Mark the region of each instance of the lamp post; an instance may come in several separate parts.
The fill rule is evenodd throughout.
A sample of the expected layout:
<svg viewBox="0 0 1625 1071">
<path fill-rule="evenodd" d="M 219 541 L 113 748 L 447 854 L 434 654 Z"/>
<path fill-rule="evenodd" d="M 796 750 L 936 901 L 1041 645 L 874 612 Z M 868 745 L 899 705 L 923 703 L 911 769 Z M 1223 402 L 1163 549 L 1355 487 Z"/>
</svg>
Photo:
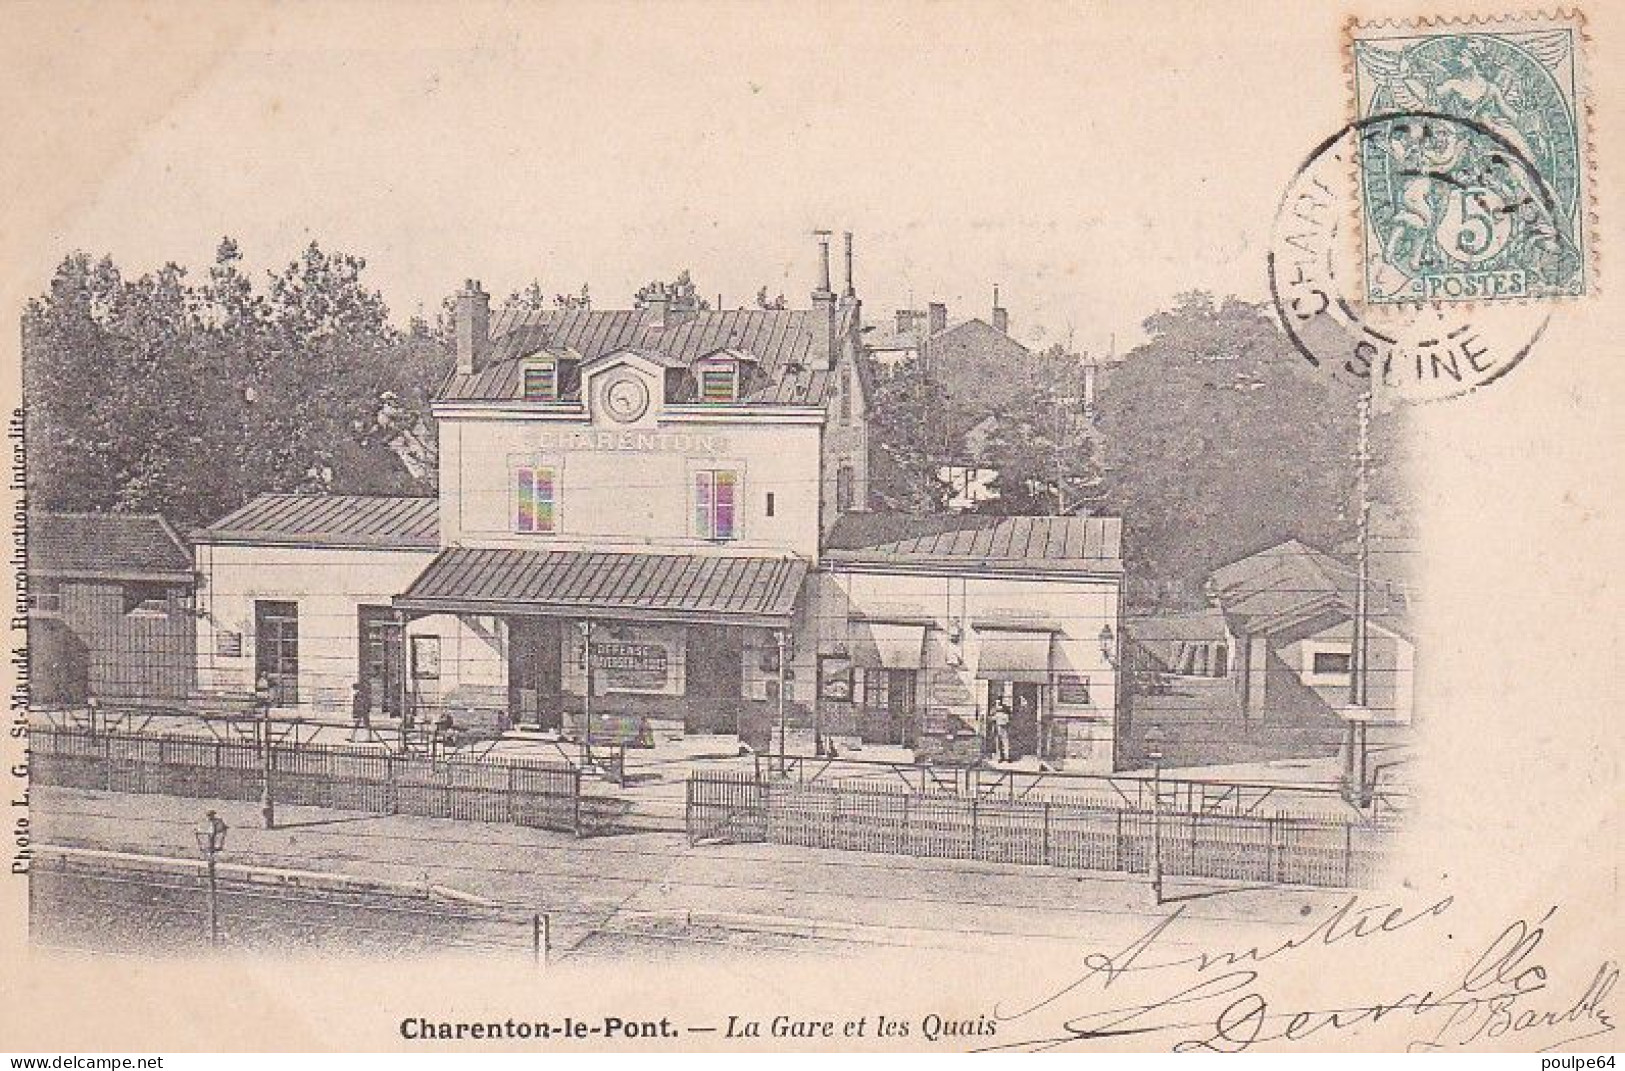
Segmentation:
<svg viewBox="0 0 1625 1071">
<path fill-rule="evenodd" d="M 213 810 L 207 810 L 204 821 L 194 830 L 197 842 L 206 859 L 208 891 L 208 922 L 211 947 L 219 945 L 219 926 L 217 864 L 217 856 L 224 847 L 228 826 Z"/>
<path fill-rule="evenodd" d="M 585 722 L 584 743 L 585 762 L 592 763 L 592 742 L 593 738 L 592 705 L 594 678 L 592 659 L 592 646 L 593 624 L 592 619 L 581 619 L 577 624 L 583 642 L 583 660 L 585 679 L 584 718 Z"/>
<path fill-rule="evenodd" d="M 1163 733 L 1159 725 L 1152 725 L 1145 735 L 1146 757 L 1151 761 L 1153 774 L 1152 783 L 1153 791 L 1152 856 L 1150 862 L 1150 879 L 1155 904 L 1161 905 L 1163 900 L 1161 795 L 1160 791 L 1161 767 L 1164 756 L 1162 749 Z"/>
<path fill-rule="evenodd" d="M 271 720 L 272 690 L 269 678 L 263 675 L 258 680 L 255 696 L 261 739 L 261 760 L 262 786 L 260 807 L 264 828 L 272 830 L 275 826 L 275 818 L 272 779 L 272 725 Z"/>
<path fill-rule="evenodd" d="M 785 771 L 786 735 L 787 730 L 786 721 L 785 686 L 788 637 L 786 630 L 780 628 L 774 632 L 777 651 L 778 673 L 777 708 L 779 739 L 779 771 L 781 776 Z"/>
</svg>

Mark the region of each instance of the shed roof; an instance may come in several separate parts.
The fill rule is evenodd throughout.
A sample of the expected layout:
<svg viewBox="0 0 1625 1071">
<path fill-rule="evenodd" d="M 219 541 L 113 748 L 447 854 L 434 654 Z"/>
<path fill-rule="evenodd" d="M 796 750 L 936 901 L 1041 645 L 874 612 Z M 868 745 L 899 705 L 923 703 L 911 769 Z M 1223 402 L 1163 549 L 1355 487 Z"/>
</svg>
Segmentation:
<svg viewBox="0 0 1625 1071">
<path fill-rule="evenodd" d="M 196 543 L 248 543 L 307 546 L 361 546 L 387 548 L 437 548 L 439 499 L 432 497 L 267 493 L 260 496 L 193 535 Z"/>
<path fill-rule="evenodd" d="M 1360 581 L 1354 566 L 1293 538 L 1215 570 L 1210 578 L 1209 591 L 1238 633 L 1276 632 L 1328 614 L 1352 616 Z M 1366 586 L 1369 618 L 1383 627 L 1405 635 L 1410 634 L 1408 600 L 1404 592 L 1392 583 L 1373 581 Z"/>
<path fill-rule="evenodd" d="M 30 511 L 27 518 L 27 569 L 33 574 L 67 576 L 119 576 L 158 579 L 191 579 L 193 566 L 190 550 L 168 522 L 160 514 L 91 513 Z"/>
<path fill-rule="evenodd" d="M 875 512 L 846 514 L 835 523 L 825 542 L 825 556 L 832 561 L 951 568 L 1062 572 L 1122 572 L 1120 518 L 1095 516 L 1038 517 L 973 514 L 914 514 Z"/>
</svg>

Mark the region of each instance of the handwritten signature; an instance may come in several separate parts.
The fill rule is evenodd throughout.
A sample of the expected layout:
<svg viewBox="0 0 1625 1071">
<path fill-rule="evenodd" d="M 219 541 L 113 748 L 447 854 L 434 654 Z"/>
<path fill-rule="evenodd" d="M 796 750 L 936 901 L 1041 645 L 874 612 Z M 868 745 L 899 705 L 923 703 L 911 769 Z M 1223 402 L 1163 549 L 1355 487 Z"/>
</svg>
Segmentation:
<svg viewBox="0 0 1625 1071">
<path fill-rule="evenodd" d="M 1459 975 L 1442 984 L 1381 999 L 1332 1008 L 1283 1009 L 1270 1002 L 1259 983 L 1269 962 L 1298 950 L 1364 941 L 1417 927 L 1448 912 L 1454 900 L 1447 896 L 1417 911 L 1387 904 L 1363 905 L 1355 893 L 1311 926 L 1276 943 L 1170 958 L 1163 938 L 1186 914 L 1181 905 L 1115 953 L 1092 952 L 1083 959 L 1083 971 L 1050 994 L 1019 1007 L 994 1009 L 1000 1022 L 1040 1024 L 1060 1018 L 1060 1027 L 1038 1026 L 1039 1035 L 986 1048 L 1042 1050 L 1139 1035 L 1174 1035 L 1174 1051 L 1240 1052 L 1265 1043 L 1293 1043 L 1386 1021 L 1409 1020 L 1418 1032 L 1408 1046 L 1415 1052 L 1464 1046 L 1539 1029 L 1562 1034 L 1559 1038 L 1538 1037 L 1542 1052 L 1613 1031 L 1615 1025 L 1605 1004 L 1619 976 L 1618 964 L 1604 960 L 1578 996 L 1554 999 L 1546 969 L 1537 957 L 1556 906 L 1534 921 L 1518 918 L 1505 925 Z M 1128 978 L 1149 982 L 1168 976 L 1180 986 L 1163 996 L 1079 1014 L 1070 1005 L 1097 996 Z"/>
</svg>

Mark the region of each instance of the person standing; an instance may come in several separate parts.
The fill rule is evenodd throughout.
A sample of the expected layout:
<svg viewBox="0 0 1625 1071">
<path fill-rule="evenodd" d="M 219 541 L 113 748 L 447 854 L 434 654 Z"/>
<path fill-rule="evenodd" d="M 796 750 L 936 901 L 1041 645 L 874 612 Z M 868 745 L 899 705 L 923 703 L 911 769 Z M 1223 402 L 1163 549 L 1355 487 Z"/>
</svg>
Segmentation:
<svg viewBox="0 0 1625 1071">
<path fill-rule="evenodd" d="M 372 699 L 368 683 L 364 680 L 357 680 L 353 686 L 352 709 L 352 716 L 353 724 L 356 729 L 370 729 L 370 722 Z"/>
<path fill-rule="evenodd" d="M 999 762 L 1010 762 L 1010 731 L 1011 711 L 1008 701 L 1001 696 L 995 702 L 993 710 L 993 721 L 997 758 Z"/>
</svg>

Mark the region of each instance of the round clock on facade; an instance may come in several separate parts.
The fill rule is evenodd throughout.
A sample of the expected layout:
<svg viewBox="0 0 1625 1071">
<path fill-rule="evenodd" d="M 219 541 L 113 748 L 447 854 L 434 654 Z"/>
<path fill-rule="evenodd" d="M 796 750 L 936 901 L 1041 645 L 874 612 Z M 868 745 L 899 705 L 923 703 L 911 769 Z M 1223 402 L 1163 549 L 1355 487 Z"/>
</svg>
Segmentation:
<svg viewBox="0 0 1625 1071">
<path fill-rule="evenodd" d="M 602 395 L 609 415 L 614 420 L 624 423 L 635 421 L 644 415 L 649 405 L 649 395 L 647 387 L 641 378 L 629 375 L 616 378 L 607 384 Z"/>
</svg>

